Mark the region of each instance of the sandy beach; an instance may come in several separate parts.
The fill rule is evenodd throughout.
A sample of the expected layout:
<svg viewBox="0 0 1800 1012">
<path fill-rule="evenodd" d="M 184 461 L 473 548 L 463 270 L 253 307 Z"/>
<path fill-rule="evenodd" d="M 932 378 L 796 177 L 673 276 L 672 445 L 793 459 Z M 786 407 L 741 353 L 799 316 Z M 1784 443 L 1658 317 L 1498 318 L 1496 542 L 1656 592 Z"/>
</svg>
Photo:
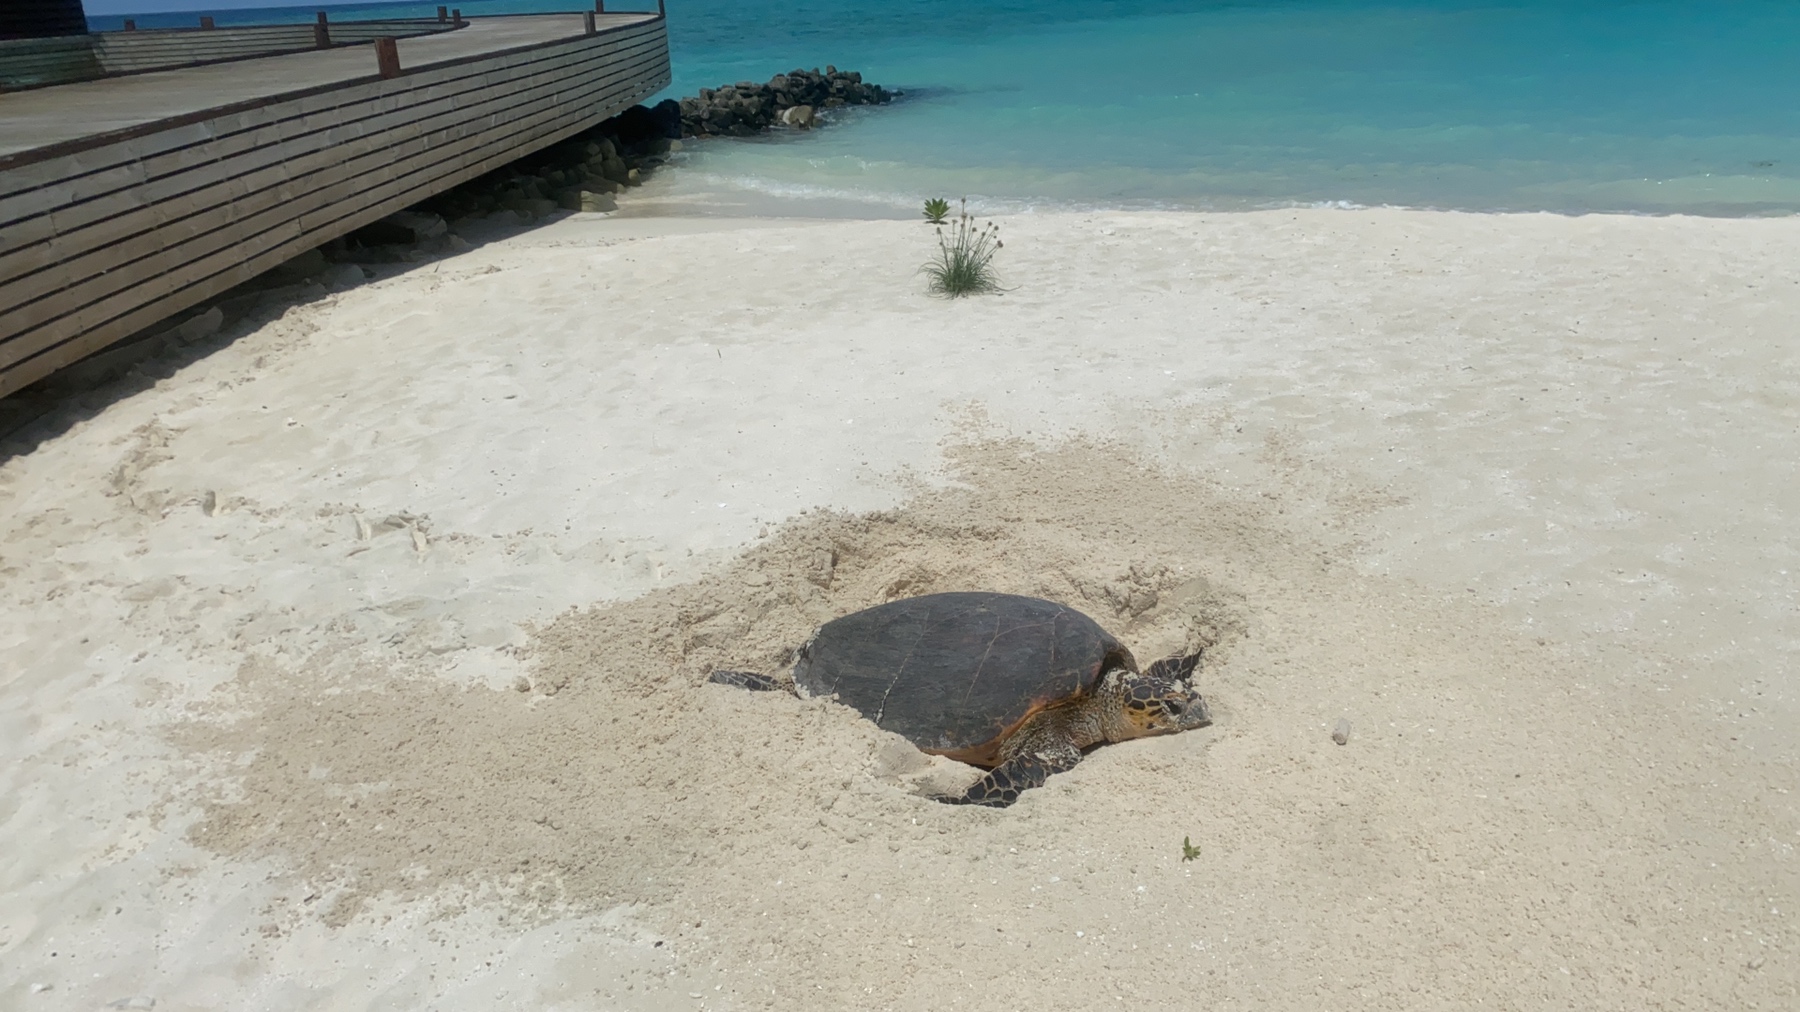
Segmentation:
<svg viewBox="0 0 1800 1012">
<path fill-rule="evenodd" d="M 1245 213 L 1031 213 L 1001 218 L 1003 295 L 946 302 L 923 293 L 931 230 L 916 222 L 575 215 L 301 302 L 69 405 L 8 440 L 0 457 L 0 1007 L 207 1009 L 1699 1009 L 1800 1007 L 1800 555 L 1791 529 L 1800 512 L 1800 219 L 1507 215 L 1388 210 L 1294 210 Z M 945 807 L 925 797 L 974 778 L 831 703 L 703 684 L 717 665 L 774 671 L 820 621 L 900 596 L 971 588 L 1049 596 L 1087 611 L 1144 658 L 1202 645 L 1212 728 L 1101 748 L 1006 811 Z"/>
</svg>

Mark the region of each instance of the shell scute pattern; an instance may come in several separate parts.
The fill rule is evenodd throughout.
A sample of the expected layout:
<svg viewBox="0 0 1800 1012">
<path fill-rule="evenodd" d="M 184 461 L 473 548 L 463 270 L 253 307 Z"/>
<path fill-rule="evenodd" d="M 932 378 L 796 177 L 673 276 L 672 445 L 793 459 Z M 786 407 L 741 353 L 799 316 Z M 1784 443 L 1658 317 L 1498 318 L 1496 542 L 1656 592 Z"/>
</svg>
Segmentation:
<svg viewBox="0 0 1800 1012">
<path fill-rule="evenodd" d="M 898 733 L 926 749 L 969 762 L 992 761 L 1002 740 L 1031 716 L 1047 708 L 1067 704 L 1093 692 L 1108 669 L 1138 670 L 1129 651 L 1088 617 L 1072 609 L 1040 599 L 988 593 L 947 593 L 900 600 L 830 621 L 799 651 L 794 668 L 795 686 L 808 695 L 833 695 L 884 729 Z"/>
</svg>

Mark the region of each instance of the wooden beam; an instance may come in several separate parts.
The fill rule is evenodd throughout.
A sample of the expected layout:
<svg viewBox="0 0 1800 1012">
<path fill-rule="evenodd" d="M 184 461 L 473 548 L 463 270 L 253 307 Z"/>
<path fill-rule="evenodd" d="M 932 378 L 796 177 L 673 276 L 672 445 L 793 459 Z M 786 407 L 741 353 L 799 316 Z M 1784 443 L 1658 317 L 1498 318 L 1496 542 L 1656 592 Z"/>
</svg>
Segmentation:
<svg viewBox="0 0 1800 1012">
<path fill-rule="evenodd" d="M 398 78 L 402 73 L 397 46 L 397 40 L 392 37 L 381 37 L 374 40 L 374 45 L 379 76 L 384 79 Z"/>
</svg>

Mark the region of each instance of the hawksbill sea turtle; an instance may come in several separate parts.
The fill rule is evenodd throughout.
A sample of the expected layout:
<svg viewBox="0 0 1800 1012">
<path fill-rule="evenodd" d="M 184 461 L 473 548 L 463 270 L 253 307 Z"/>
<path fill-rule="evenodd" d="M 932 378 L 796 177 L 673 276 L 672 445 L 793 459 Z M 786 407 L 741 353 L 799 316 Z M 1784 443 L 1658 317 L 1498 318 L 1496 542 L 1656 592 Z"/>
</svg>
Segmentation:
<svg viewBox="0 0 1800 1012">
<path fill-rule="evenodd" d="M 1075 766 L 1090 746 L 1203 727 L 1212 723 L 1208 706 L 1190 684 L 1201 654 L 1163 658 L 1141 673 L 1129 650 L 1086 615 L 1053 601 L 998 593 L 964 592 L 934 594 L 894 601 L 829 621 L 797 652 L 790 681 L 758 673 L 723 670 L 712 672 L 710 682 L 757 690 L 789 690 L 806 697 L 833 696 L 882 728 L 906 737 L 922 750 L 989 770 L 962 795 L 938 798 L 947 803 L 1005 807 L 1052 774 Z"/>
</svg>

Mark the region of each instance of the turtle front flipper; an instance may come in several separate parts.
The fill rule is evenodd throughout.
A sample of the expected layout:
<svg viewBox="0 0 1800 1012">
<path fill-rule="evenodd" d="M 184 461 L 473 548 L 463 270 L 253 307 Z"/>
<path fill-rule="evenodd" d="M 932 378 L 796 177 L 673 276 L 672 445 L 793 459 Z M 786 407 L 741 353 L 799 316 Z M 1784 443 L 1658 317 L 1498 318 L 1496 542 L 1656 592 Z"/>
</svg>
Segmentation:
<svg viewBox="0 0 1800 1012">
<path fill-rule="evenodd" d="M 1155 662 L 1144 673 L 1144 677 L 1159 678 L 1174 682 L 1183 682 L 1189 680 L 1195 672 L 1202 659 L 1202 652 L 1198 651 L 1192 654 L 1171 656 Z"/>
<path fill-rule="evenodd" d="M 937 799 L 950 804 L 967 804 L 991 807 L 1006 807 L 1016 802 L 1023 791 L 1043 785 L 1049 775 L 1067 770 L 1078 764 L 1082 757 L 1080 749 L 1071 747 L 1019 755 L 1002 763 L 973 785 L 962 796 L 945 796 Z"/>
<path fill-rule="evenodd" d="M 709 683 L 733 686 L 753 691 L 772 691 L 789 689 L 788 683 L 770 676 L 758 673 L 737 671 L 716 670 L 708 679 Z"/>
</svg>

